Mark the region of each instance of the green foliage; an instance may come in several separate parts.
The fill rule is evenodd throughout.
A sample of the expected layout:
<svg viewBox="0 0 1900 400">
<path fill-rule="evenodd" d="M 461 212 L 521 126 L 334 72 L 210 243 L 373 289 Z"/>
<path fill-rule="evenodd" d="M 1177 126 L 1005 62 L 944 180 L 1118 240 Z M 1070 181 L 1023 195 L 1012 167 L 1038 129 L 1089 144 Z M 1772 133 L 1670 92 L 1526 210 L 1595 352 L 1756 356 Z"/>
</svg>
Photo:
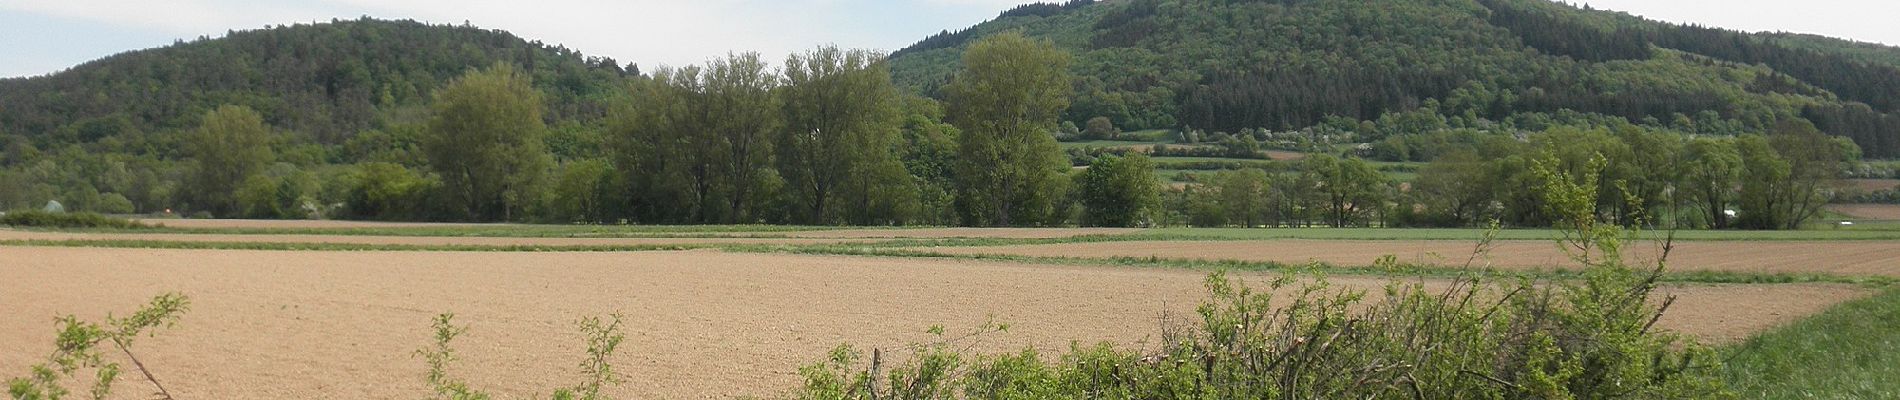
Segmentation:
<svg viewBox="0 0 1900 400">
<path fill-rule="evenodd" d="M 1319 155 L 1305 159 L 1302 165 L 1303 174 L 1319 186 L 1315 189 L 1323 202 L 1324 211 L 1330 225 L 1335 227 L 1364 226 L 1375 220 L 1374 214 L 1384 210 L 1389 188 L 1385 177 L 1367 162 L 1356 158 L 1341 159 L 1328 155 Z"/>
<path fill-rule="evenodd" d="M 960 129 L 956 203 L 965 226 L 1027 226 L 1051 224 L 1059 221 L 1056 202 L 1062 198 L 1062 170 L 1067 167 L 1050 132 L 1055 130 L 1061 111 L 1069 105 L 1068 64 L 1070 57 L 1049 43 L 1014 34 L 1002 34 L 979 41 L 964 55 L 963 69 L 949 87 L 948 114 L 950 122 Z"/>
<path fill-rule="evenodd" d="M 0 226 L 40 228 L 94 228 L 117 229 L 136 229 L 151 228 L 152 226 L 125 219 L 108 217 L 100 214 L 86 212 L 70 213 L 59 213 L 36 210 L 21 210 L 0 214 Z"/>
<path fill-rule="evenodd" d="M 123 319 L 108 314 L 104 324 L 84 321 L 70 315 L 59 318 L 54 350 L 45 363 L 32 365 L 30 376 L 9 379 L 7 383 L 9 397 L 18 400 L 58 400 L 72 394 L 70 389 L 61 384 L 61 380 L 74 377 L 79 371 L 90 370 L 95 372 L 95 379 L 89 388 L 88 397 L 96 400 L 109 397 L 122 367 L 119 363 L 106 361 L 104 344 L 123 353 L 145 379 L 154 386 L 156 396 L 167 399 L 173 398 L 162 384 L 132 351 L 134 341 L 142 335 L 156 335 L 155 329 L 172 327 L 190 308 L 190 299 L 180 294 L 170 293 L 155 297 L 144 307 Z"/>
<path fill-rule="evenodd" d="M 303 171 L 290 164 L 278 164 L 266 173 L 252 176 L 241 184 L 235 196 L 243 216 L 251 218 L 274 219 L 320 219 L 326 216 L 328 209 L 317 200 L 321 193 L 321 183 L 314 174 Z"/>
<path fill-rule="evenodd" d="M 614 185 L 614 172 L 611 164 L 604 160 L 590 159 L 571 162 L 563 165 L 552 187 L 550 208 L 551 218 L 558 222 L 606 223 L 611 221 L 611 207 L 616 198 L 618 189 Z"/>
<path fill-rule="evenodd" d="M 246 182 L 262 173 L 273 162 L 274 157 L 268 145 L 270 130 L 264 125 L 261 115 L 244 106 L 223 106 L 204 115 L 202 124 L 185 144 L 185 150 L 196 162 L 196 167 L 189 181 L 189 202 L 197 209 L 219 215 L 235 215 L 241 212 L 241 206 L 233 201 L 237 192 Z"/>
<path fill-rule="evenodd" d="M 662 223 L 756 223 L 776 217 L 771 205 L 785 181 L 771 163 L 776 137 L 783 125 L 780 98 L 773 95 L 780 81 L 756 53 L 746 53 L 715 60 L 705 67 L 693 66 L 655 71 L 650 79 L 632 81 L 625 103 L 616 107 L 608 132 L 609 142 L 615 148 L 615 167 L 625 177 L 631 205 L 625 212 L 636 221 Z"/>
<path fill-rule="evenodd" d="M 1331 119 L 1372 122 L 1377 129 L 1358 131 L 1366 141 L 1445 128 L 1487 128 L 1564 112 L 1720 135 L 1767 131 L 1778 118 L 1809 118 L 1830 134 L 1849 137 L 1878 158 L 1900 155 L 1900 120 L 1891 97 L 1900 69 L 1891 63 L 1864 63 L 1863 59 L 1892 59 L 1892 48 L 1824 40 L 1814 42 L 1652 21 L 1561 4 L 1517 0 L 1445 1 L 1403 0 L 1372 7 L 1346 0 L 1201 2 L 1178 0 L 1139 0 L 1079 3 L 1035 16 L 1001 17 L 964 30 L 936 35 L 895 53 L 893 67 L 899 85 L 933 96 L 943 96 L 957 57 L 980 39 L 1016 31 L 1050 41 L 1074 55 L 1075 106 L 1062 119 L 1076 122 L 1103 115 L 1127 129 L 1176 128 L 1232 133 L 1247 129 L 1320 131 Z M 1516 126 L 1532 132 L 1544 126 Z"/>
<path fill-rule="evenodd" d="M 430 167 L 441 179 L 450 210 L 460 217 L 478 221 L 510 221 L 534 205 L 551 162 L 542 139 L 546 134 L 540 93 L 531 86 L 529 76 L 509 64 L 498 64 L 486 69 L 473 71 L 451 82 L 437 93 L 431 117 L 420 141 Z"/>
<path fill-rule="evenodd" d="M 1096 160 L 1089 168 L 1075 174 L 1074 193 L 1083 209 L 1082 224 L 1086 226 L 1132 227 L 1151 223 L 1150 216 L 1158 210 L 1160 185 L 1154 178 L 1154 163 L 1145 155 L 1135 154 L 1127 157 L 1109 156 Z"/>
<path fill-rule="evenodd" d="M 1116 127 L 1108 117 L 1096 117 L 1088 120 L 1086 125 L 1087 129 L 1081 132 L 1084 137 L 1091 140 L 1117 140 L 1121 134 L 1120 129 Z"/>
<path fill-rule="evenodd" d="M 357 165 L 346 173 L 343 184 L 346 188 L 343 212 L 345 217 L 374 220 L 421 219 L 427 218 L 420 210 L 430 194 L 437 192 L 437 182 L 425 178 L 398 163 L 372 162 Z"/>
<path fill-rule="evenodd" d="M 1724 349 L 1724 373 L 1727 380 L 1743 397 L 1769 399 L 1796 398 L 1888 398 L 1900 396 L 1900 382 L 1887 378 L 1900 373 L 1900 333 L 1890 328 L 1900 319 L 1900 290 L 1888 289 L 1874 297 L 1847 303 L 1816 316 L 1757 336 L 1741 344 Z"/>
<path fill-rule="evenodd" d="M 887 64 L 880 54 L 860 50 L 848 51 L 829 46 L 789 58 L 783 71 L 786 86 L 782 91 L 785 124 L 778 142 L 778 170 L 787 183 L 785 193 L 796 208 L 790 222 L 809 224 L 888 225 L 910 220 L 916 213 L 916 189 L 895 149 L 899 145 L 901 120 L 899 95 L 891 82 Z"/>
<path fill-rule="evenodd" d="M 1853 160 L 1855 152 L 1852 145 L 1828 138 L 1806 124 L 1786 123 L 1777 128 L 1776 133 L 1767 137 L 1747 136 L 1737 142 L 1743 174 L 1739 196 L 1739 226 L 1753 229 L 1798 229 L 1810 219 L 1816 216 L 1827 201 L 1823 192 L 1828 182 L 1841 176 L 1848 162 Z"/>
</svg>

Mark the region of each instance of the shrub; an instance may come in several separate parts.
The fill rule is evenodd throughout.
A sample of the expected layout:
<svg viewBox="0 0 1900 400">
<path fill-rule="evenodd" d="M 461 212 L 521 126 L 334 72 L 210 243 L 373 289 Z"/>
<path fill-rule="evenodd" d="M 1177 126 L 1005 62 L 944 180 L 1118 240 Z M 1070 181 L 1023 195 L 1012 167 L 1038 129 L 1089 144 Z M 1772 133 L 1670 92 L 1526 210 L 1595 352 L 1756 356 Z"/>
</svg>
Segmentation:
<svg viewBox="0 0 1900 400">
<path fill-rule="evenodd" d="M 117 229 L 138 229 L 149 228 L 152 226 L 126 219 L 109 217 L 99 214 L 87 212 L 75 213 L 57 213 L 34 210 L 22 210 L 8 213 L 0 217 L 0 225 L 18 227 L 53 228 L 94 228 Z"/>
<path fill-rule="evenodd" d="M 142 309 L 123 319 L 108 315 L 104 324 L 82 321 L 71 315 L 60 318 L 55 350 L 46 362 L 32 366 L 30 377 L 11 378 L 7 383 L 9 398 L 21 400 L 58 400 L 71 393 L 60 381 L 75 376 L 80 370 L 94 370 L 96 378 L 89 390 L 89 397 L 96 399 L 105 398 L 111 393 L 112 385 L 122 368 L 117 362 L 106 362 L 100 346 L 108 345 L 126 355 L 147 381 L 156 386 L 156 395 L 169 400 L 172 396 L 131 350 L 134 339 L 156 328 L 173 326 L 189 308 L 189 298 L 175 293 L 158 296 Z"/>
</svg>

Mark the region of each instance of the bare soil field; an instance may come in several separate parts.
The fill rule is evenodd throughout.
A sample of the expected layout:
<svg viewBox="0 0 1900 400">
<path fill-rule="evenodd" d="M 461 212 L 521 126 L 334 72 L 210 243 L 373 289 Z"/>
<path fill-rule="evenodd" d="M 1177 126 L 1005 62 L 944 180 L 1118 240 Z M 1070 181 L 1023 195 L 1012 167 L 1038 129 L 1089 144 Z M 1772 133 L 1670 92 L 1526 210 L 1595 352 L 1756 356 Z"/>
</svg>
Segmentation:
<svg viewBox="0 0 1900 400">
<path fill-rule="evenodd" d="M 1871 220 L 1900 220 L 1900 205 L 1886 204 L 1836 204 L 1827 206 L 1829 210 L 1856 218 Z"/>
<path fill-rule="evenodd" d="M 354 221 L 320 220 L 255 220 L 233 219 L 141 219 L 135 221 L 152 224 L 161 224 L 167 227 L 180 228 L 207 229 L 335 229 L 362 228 L 432 228 L 494 226 L 506 226 L 509 224 L 442 223 Z"/>
<path fill-rule="evenodd" d="M 1264 241 L 1163 241 L 1107 242 L 981 247 L 944 247 L 923 249 L 948 254 L 985 254 L 1056 257 L 1156 257 L 1173 259 L 1266 261 L 1294 264 L 1318 261 L 1335 265 L 1366 266 L 1385 255 L 1393 255 L 1408 263 L 1461 266 L 1472 256 L 1475 243 L 1458 241 L 1427 241 L 1268 240 Z M 1765 241 L 1735 241 L 1731 242 L 1677 242 L 1669 260 L 1675 270 L 1700 270 L 1757 273 L 1821 273 L 1848 276 L 1881 276 L 1900 277 L 1900 241 L 1773 242 Z M 1511 268 L 1574 267 L 1575 263 L 1552 241 L 1499 241 L 1487 258 L 1479 260 L 1472 265 Z M 1660 246 L 1650 243 L 1638 243 L 1625 251 L 1629 262 L 1653 261 L 1660 253 Z"/>
<path fill-rule="evenodd" d="M 1302 160 L 1308 157 L 1308 154 L 1300 152 L 1280 150 L 1267 150 L 1263 152 L 1268 155 L 1270 159 L 1278 161 L 1297 161 Z"/>
<path fill-rule="evenodd" d="M 583 316 L 625 312 L 627 340 L 614 361 L 627 382 L 611 393 L 620 398 L 722 398 L 775 395 L 799 383 L 795 370 L 843 342 L 887 349 L 930 339 L 923 330 L 939 323 L 958 333 L 992 318 L 1012 324 L 1010 332 L 985 338 L 982 350 L 1065 349 L 1071 341 L 1111 341 L 1132 347 L 1156 336 L 1162 312 L 1188 313 L 1202 298 L 1202 271 L 1048 266 L 970 261 L 742 254 L 711 251 L 596 253 L 312 252 L 0 247 L 0 376 L 16 376 L 51 350 L 54 316 L 70 312 L 89 319 L 128 312 L 155 294 L 175 290 L 192 296 L 193 307 L 176 328 L 137 342 L 140 357 L 179 398 L 425 398 L 424 364 L 411 353 L 429 343 L 431 316 L 452 311 L 472 329 L 456 343 L 462 361 L 451 371 L 502 398 L 522 397 L 573 384 L 583 352 L 574 321 Z M 1733 340 L 1867 294 L 1864 289 L 1842 285 L 1676 286 L 1665 290 L 1682 296 L 1661 325 L 1715 341 Z M 142 381 L 123 380 L 117 398 L 145 398 L 150 389 Z M 1371 289 L 1385 284 L 1378 278 L 1334 279 L 1340 286 Z"/>
<path fill-rule="evenodd" d="M 122 240 L 181 242 L 240 243 L 353 244 L 435 246 L 463 245 L 478 246 L 611 246 L 678 245 L 756 244 L 779 245 L 799 245 L 870 242 L 878 239 L 816 238 L 731 238 L 709 237 L 669 238 L 599 238 L 519 237 L 453 237 L 279 234 L 181 234 L 159 233 L 83 233 L 0 230 L 0 240 L 44 240 L 67 241 Z"/>
<path fill-rule="evenodd" d="M 1113 235 L 1137 233 L 1142 229 L 1130 228 L 920 228 L 918 229 L 862 229 L 792 232 L 787 235 L 799 238 L 866 239 L 870 238 L 899 239 L 992 238 L 999 239 L 1041 239 L 1064 238 L 1093 235 Z"/>
</svg>

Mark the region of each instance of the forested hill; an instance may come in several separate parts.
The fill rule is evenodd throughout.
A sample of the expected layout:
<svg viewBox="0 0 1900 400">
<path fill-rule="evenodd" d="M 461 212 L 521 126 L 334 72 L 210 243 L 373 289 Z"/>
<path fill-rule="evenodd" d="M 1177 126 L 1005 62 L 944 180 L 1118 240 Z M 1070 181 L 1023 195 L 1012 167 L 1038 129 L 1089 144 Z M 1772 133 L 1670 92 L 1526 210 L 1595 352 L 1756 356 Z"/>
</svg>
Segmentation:
<svg viewBox="0 0 1900 400">
<path fill-rule="evenodd" d="M 892 55 L 897 83 L 934 97 L 953 72 L 964 45 L 977 38 L 1012 30 L 1050 40 L 1074 54 L 1077 98 L 1065 118 L 1078 122 L 1102 115 L 1127 128 L 1189 128 L 1225 132 L 1253 129 L 1293 130 L 1316 126 L 1361 127 L 1373 120 L 1380 135 L 1406 133 L 1406 117 L 1436 117 L 1448 126 L 1516 130 L 1609 117 L 1691 133 L 1730 134 L 1764 131 L 1782 119 L 1806 118 L 1828 133 L 1854 138 L 1868 157 L 1900 157 L 1900 66 L 1892 48 L 1803 35 L 1761 35 L 1660 22 L 1540 0 L 1150 0 L 1076 1 L 1018 7 L 975 27 L 935 35 Z"/>
<path fill-rule="evenodd" d="M 195 126 L 206 111 L 221 105 L 243 105 L 259 111 L 270 125 L 288 131 L 294 139 L 334 145 L 359 132 L 412 121 L 437 87 L 473 68 L 509 63 L 530 70 L 548 103 L 551 120 L 589 119 L 602 114 L 602 99 L 623 75 L 639 73 L 610 59 L 586 57 L 576 51 L 525 40 L 503 31 L 402 21 L 365 19 L 234 32 L 217 39 L 202 38 L 161 48 L 128 52 L 94 61 L 46 77 L 0 79 L 0 133 L 27 136 L 40 148 L 57 148 L 66 143 L 91 143 L 112 137 L 118 140 L 163 139 L 163 133 Z"/>
</svg>

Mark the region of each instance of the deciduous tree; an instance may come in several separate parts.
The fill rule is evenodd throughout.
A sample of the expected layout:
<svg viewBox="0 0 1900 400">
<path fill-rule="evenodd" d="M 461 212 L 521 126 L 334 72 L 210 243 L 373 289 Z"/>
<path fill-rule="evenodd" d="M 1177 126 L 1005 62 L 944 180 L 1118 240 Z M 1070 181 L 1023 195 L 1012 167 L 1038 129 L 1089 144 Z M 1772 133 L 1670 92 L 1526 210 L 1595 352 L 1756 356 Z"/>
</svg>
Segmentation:
<svg viewBox="0 0 1900 400">
<path fill-rule="evenodd" d="M 223 106 L 206 113 L 199 128 L 185 139 L 184 150 L 197 162 L 189 180 L 191 189 L 186 192 L 193 209 L 204 211 L 221 216 L 233 216 L 237 211 L 236 193 L 239 186 L 260 173 L 275 159 L 269 145 L 270 131 L 257 112 L 242 106 Z"/>
<path fill-rule="evenodd" d="M 471 72 L 453 81 L 437 93 L 432 115 L 420 141 L 430 167 L 441 179 L 454 211 L 461 218 L 478 221 L 504 221 L 517 219 L 534 204 L 552 162 L 543 141 L 547 129 L 543 120 L 541 95 L 531 86 L 529 76 L 506 63 Z"/>
<path fill-rule="evenodd" d="M 1069 56 L 1046 41 L 1032 40 L 1018 33 L 997 34 L 971 45 L 963 57 L 964 68 L 947 88 L 949 121 L 961 129 L 957 175 L 957 204 L 964 224 L 975 226 L 1011 226 L 1048 224 L 1054 220 L 1055 201 L 1061 198 L 1062 170 L 1068 167 L 1053 138 L 1059 116 L 1069 103 L 1070 81 L 1068 70 Z"/>
</svg>

